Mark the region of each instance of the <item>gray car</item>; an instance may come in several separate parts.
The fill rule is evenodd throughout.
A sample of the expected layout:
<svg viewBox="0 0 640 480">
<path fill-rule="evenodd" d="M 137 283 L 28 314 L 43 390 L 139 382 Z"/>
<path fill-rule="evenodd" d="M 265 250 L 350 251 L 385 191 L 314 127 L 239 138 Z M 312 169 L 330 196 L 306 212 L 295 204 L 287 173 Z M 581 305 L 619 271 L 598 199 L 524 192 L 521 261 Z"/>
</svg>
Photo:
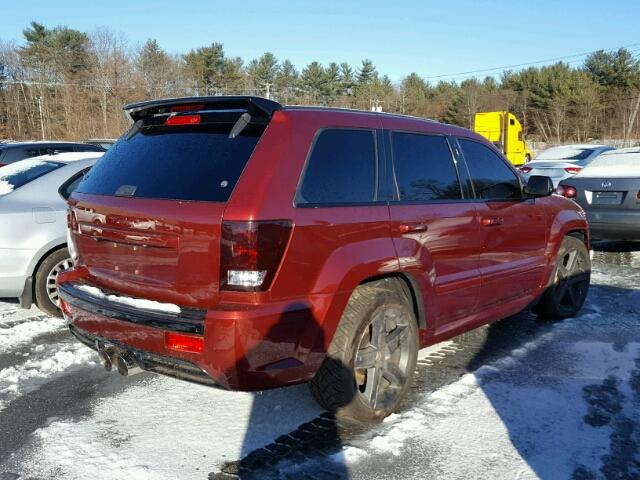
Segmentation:
<svg viewBox="0 0 640 480">
<path fill-rule="evenodd" d="M 558 193 L 574 200 L 585 210 L 593 239 L 602 239 L 640 241 L 640 147 L 616 150 L 602 154 L 579 174 L 570 179 L 563 180 L 558 187 Z"/>
<path fill-rule="evenodd" d="M 58 272 L 71 266 L 70 256 L 67 247 L 67 207 L 66 200 L 88 170 L 103 153 L 75 152 L 27 159 L 0 168 L 0 297 L 20 298 L 20 305 L 28 309 L 34 301 L 41 310 L 51 315 L 58 315 L 58 299 L 55 281 Z"/>
<path fill-rule="evenodd" d="M 604 145 L 577 144 L 554 147 L 544 150 L 537 155 L 533 160 L 520 168 L 527 180 L 530 175 L 539 175 L 546 176 L 551 178 L 555 187 L 557 187 L 560 181 L 573 176 L 577 174 L 588 165 L 597 157 L 604 152 L 612 150 L 612 147 Z"/>
</svg>

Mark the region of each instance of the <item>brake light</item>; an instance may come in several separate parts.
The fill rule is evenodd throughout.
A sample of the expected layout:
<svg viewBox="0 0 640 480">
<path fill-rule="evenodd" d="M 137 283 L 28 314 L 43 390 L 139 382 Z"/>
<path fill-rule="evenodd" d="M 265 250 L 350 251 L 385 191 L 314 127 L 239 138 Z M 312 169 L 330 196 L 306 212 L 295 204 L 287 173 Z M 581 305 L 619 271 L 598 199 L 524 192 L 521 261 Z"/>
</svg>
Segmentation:
<svg viewBox="0 0 640 480">
<path fill-rule="evenodd" d="M 202 353 L 204 346 L 204 341 L 203 337 L 190 335 L 174 332 L 165 332 L 165 347 L 173 350 L 197 353 Z"/>
<path fill-rule="evenodd" d="M 6 166 L 7 164 L 0 163 L 0 167 Z"/>
<path fill-rule="evenodd" d="M 580 167 L 565 167 L 564 169 L 567 173 L 572 174 L 577 174 L 584 168 Z"/>
<path fill-rule="evenodd" d="M 640 201 L 640 191 L 638 191 L 636 195 L 636 200 L 639 201 Z"/>
<path fill-rule="evenodd" d="M 221 289 L 241 291 L 263 291 L 268 290 L 280 264 L 291 233 L 292 225 L 290 221 L 254 221 L 244 222 L 226 221 L 222 223 L 221 246 L 221 272 L 220 277 Z"/>
<path fill-rule="evenodd" d="M 532 167 L 522 166 L 521 168 L 520 166 L 520 171 L 526 174 L 532 171 Z"/>
<path fill-rule="evenodd" d="M 204 109 L 204 104 L 196 104 L 194 105 L 177 105 L 170 108 L 170 112 L 177 112 L 192 111 L 196 111 Z"/>
<path fill-rule="evenodd" d="M 178 115 L 174 116 L 170 116 L 165 122 L 165 126 L 169 126 L 189 125 L 193 125 L 200 124 L 201 119 L 200 115 Z"/>
<path fill-rule="evenodd" d="M 575 198 L 577 195 L 577 191 L 575 187 L 566 185 L 559 185 L 556 190 L 557 193 L 567 198 Z"/>
</svg>

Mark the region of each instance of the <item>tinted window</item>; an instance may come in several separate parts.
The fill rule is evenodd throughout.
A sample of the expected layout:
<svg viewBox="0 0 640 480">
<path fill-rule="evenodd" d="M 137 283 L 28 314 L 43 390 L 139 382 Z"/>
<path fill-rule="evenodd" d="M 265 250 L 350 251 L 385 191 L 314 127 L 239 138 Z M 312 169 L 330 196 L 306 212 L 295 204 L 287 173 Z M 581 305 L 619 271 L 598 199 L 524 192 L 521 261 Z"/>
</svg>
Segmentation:
<svg viewBox="0 0 640 480">
<path fill-rule="evenodd" d="M 393 156 L 400 201 L 423 201 L 461 199 L 460 185 L 447 140 L 443 137 L 406 133 L 392 133 Z"/>
<path fill-rule="evenodd" d="M 79 184 L 84 178 L 89 170 L 89 168 L 87 168 L 78 173 L 73 176 L 62 185 L 59 190 L 60 195 L 65 199 L 68 199 L 72 192 L 76 189 Z"/>
<path fill-rule="evenodd" d="M 227 201 L 239 177 L 254 149 L 264 128 L 250 126 L 234 139 L 228 138 L 232 125 L 221 124 L 195 127 L 171 127 L 145 128 L 127 140 L 126 135 L 113 146 L 96 164 L 78 187 L 77 191 L 83 193 L 114 196 L 117 192 L 123 195 L 148 198 L 206 201 Z"/>
<path fill-rule="evenodd" d="M 367 130 L 329 129 L 321 132 L 317 137 L 303 175 L 303 181 L 297 195 L 296 202 L 301 204 L 308 203 L 314 204 L 371 202 L 375 199 L 376 171 L 376 156 L 374 131 Z"/>
<path fill-rule="evenodd" d="M 63 163 L 57 162 L 32 160 L 28 159 L 23 161 L 13 163 L 4 167 L 0 171 L 0 196 L 9 193 L 18 188 L 64 165 Z"/>
<path fill-rule="evenodd" d="M 485 199 L 515 199 L 521 197 L 521 189 L 519 181 L 516 175 L 505 163 L 499 156 L 487 147 L 477 142 L 468 140 L 460 139 L 459 142 L 471 176 L 476 194 L 476 196 Z"/>
</svg>

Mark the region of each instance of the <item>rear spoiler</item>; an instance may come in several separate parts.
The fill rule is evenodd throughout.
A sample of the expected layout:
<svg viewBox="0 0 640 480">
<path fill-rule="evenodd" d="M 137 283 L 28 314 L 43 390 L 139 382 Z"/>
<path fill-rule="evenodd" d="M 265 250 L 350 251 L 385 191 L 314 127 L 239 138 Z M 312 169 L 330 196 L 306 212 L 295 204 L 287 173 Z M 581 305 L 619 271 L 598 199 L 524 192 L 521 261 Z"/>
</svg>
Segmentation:
<svg viewBox="0 0 640 480">
<path fill-rule="evenodd" d="M 268 119 L 277 110 L 283 107 L 277 102 L 260 97 L 250 96 L 200 96 L 198 97 L 183 97 L 146 101 L 129 104 L 124 107 L 125 114 L 131 124 L 138 120 L 152 115 L 166 113 L 175 107 L 182 106 L 187 107 L 191 105 L 196 106 L 201 110 L 203 105 L 207 110 L 245 110 L 251 117 Z"/>
</svg>

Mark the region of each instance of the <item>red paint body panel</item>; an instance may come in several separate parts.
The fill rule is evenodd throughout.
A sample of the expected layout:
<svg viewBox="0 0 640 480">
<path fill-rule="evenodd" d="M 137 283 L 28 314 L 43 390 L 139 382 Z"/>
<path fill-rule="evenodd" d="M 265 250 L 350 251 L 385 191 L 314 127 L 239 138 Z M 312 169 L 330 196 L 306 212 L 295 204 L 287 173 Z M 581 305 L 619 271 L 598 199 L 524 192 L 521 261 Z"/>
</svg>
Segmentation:
<svg viewBox="0 0 640 480">
<path fill-rule="evenodd" d="M 116 320 L 67 304 L 64 310 L 70 324 L 99 336 L 135 348 L 194 362 L 226 389 L 257 390 L 310 380 L 321 364 L 353 289 L 366 280 L 387 275 L 403 275 L 412 281 L 425 313 L 426 328 L 419 330 L 422 347 L 513 314 L 529 305 L 545 288 L 562 238 L 570 231 L 589 231 L 583 214 L 575 204 L 557 196 L 518 202 L 494 202 L 468 201 L 449 204 L 408 205 L 380 204 L 316 208 L 295 208 L 294 198 L 300 175 L 318 130 L 330 127 L 350 127 L 377 130 L 382 128 L 470 137 L 491 146 L 477 135 L 461 128 L 404 117 L 331 110 L 287 109 L 275 112 L 227 203 L 216 203 L 142 199 L 73 194 L 69 203 L 78 225 L 72 234 L 80 257 L 74 270 L 60 275 L 57 282 L 83 282 L 118 294 L 205 310 L 203 353 L 167 350 L 162 329 Z M 268 292 L 219 291 L 221 222 L 226 221 L 288 220 L 293 226 L 283 259 Z M 499 225 L 482 225 L 484 218 L 500 218 Z M 419 225 L 415 232 L 405 225 Z"/>
</svg>

